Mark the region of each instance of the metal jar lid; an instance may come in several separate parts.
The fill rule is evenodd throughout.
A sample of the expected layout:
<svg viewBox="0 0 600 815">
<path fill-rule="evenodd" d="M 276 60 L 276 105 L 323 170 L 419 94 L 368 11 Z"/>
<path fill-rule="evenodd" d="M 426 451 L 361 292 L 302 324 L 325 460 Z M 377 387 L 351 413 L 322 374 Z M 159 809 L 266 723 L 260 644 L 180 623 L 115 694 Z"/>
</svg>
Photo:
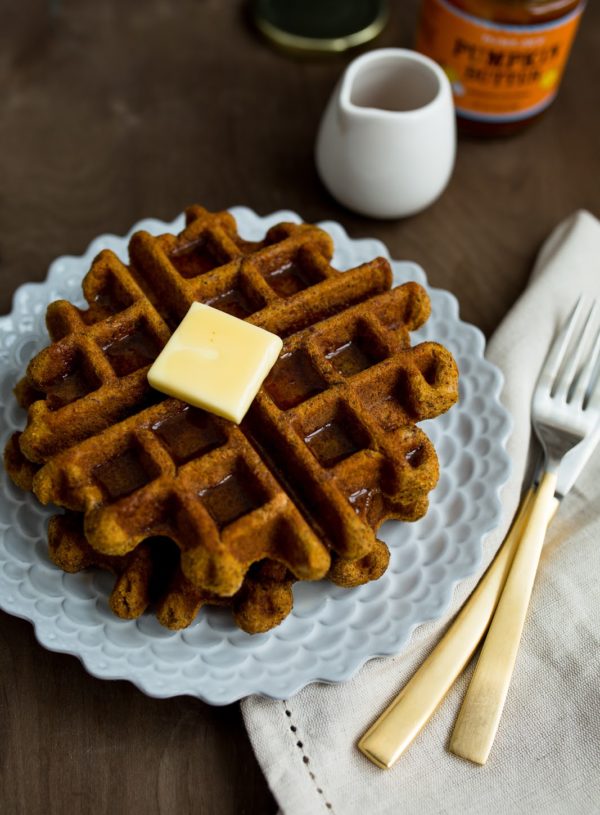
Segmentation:
<svg viewBox="0 0 600 815">
<path fill-rule="evenodd" d="M 252 7 L 254 22 L 263 35 L 283 50 L 299 53 L 339 53 L 370 41 L 380 33 L 388 19 L 388 0 L 254 0 Z"/>
</svg>

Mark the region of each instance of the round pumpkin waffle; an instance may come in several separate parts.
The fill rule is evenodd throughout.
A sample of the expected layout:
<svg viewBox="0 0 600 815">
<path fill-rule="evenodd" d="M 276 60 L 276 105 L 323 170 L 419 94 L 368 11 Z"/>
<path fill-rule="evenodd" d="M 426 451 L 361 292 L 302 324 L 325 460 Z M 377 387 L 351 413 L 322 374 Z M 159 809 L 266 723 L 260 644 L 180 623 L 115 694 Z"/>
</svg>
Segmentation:
<svg viewBox="0 0 600 815">
<path fill-rule="evenodd" d="M 78 515 L 51 525 L 51 541 L 59 566 L 71 562 L 64 552 L 80 549 L 80 563 L 94 564 L 118 574 L 112 608 L 138 608 L 151 598 L 150 578 L 160 570 L 161 541 L 177 545 L 178 569 L 158 599 L 159 619 L 178 628 L 205 602 L 230 602 L 244 630 L 262 631 L 279 622 L 291 607 L 291 582 L 326 576 L 346 587 L 379 577 L 387 564 L 387 549 L 374 534 L 385 519 L 416 520 L 426 512 L 428 495 L 438 479 L 438 461 L 432 445 L 417 423 L 445 412 L 458 399 L 457 367 L 449 351 L 433 341 L 411 347 L 409 335 L 429 317 L 429 297 L 420 285 L 410 282 L 392 290 L 390 263 L 380 257 L 341 274 L 331 266 L 333 247 L 328 234 L 316 227 L 286 223 L 270 228 L 262 241 L 250 242 L 239 237 L 233 216 L 193 207 L 187 211 L 187 227 L 178 235 L 133 234 L 128 266 L 109 251 L 99 253 L 83 283 L 87 310 L 61 300 L 49 306 L 46 320 L 53 343 L 34 357 L 15 392 L 28 413 L 26 428 L 7 445 L 5 463 L 16 484 L 31 486 L 40 501 L 64 507 Z M 150 389 L 147 369 L 193 301 L 206 303 L 274 332 L 284 339 L 283 351 L 240 427 Z M 117 600 L 131 574 L 142 589 L 139 602 Z M 178 593 L 187 614 L 176 619 L 161 601 Z"/>
</svg>

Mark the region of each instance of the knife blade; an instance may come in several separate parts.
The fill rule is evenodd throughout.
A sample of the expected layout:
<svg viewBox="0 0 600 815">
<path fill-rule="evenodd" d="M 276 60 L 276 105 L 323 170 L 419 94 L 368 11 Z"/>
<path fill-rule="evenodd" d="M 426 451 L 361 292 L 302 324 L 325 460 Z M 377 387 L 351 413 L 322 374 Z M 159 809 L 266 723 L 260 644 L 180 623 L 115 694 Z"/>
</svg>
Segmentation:
<svg viewBox="0 0 600 815">
<path fill-rule="evenodd" d="M 600 442 L 600 423 L 594 431 L 571 450 L 563 457 L 559 469 L 555 497 L 560 500 L 565 497 L 572 488 L 582 472 L 594 451 Z"/>
</svg>

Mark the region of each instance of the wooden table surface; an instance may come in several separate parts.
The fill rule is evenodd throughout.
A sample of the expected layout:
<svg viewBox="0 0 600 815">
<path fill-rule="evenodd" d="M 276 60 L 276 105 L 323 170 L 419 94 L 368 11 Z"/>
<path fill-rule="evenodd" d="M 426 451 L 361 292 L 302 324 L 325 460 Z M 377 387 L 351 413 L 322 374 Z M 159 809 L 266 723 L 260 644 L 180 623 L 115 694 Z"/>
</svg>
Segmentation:
<svg viewBox="0 0 600 815">
<path fill-rule="evenodd" d="M 588 6 L 559 99 L 541 122 L 529 131 L 507 141 L 460 140 L 456 170 L 444 196 L 423 214 L 402 221 L 379 222 L 359 217 L 338 206 L 320 186 L 313 164 L 314 137 L 321 112 L 348 56 L 297 61 L 272 50 L 249 29 L 240 3 L 220 0 L 77 0 L 23 0 L 4 4 L 0 35 L 0 314 L 9 311 L 13 290 L 22 282 L 44 279 L 49 262 L 59 254 L 82 254 L 90 240 L 102 232 L 124 233 L 142 216 L 170 219 L 188 203 L 201 202 L 212 210 L 243 203 L 262 213 L 289 207 L 311 221 L 327 217 L 341 221 L 352 236 L 377 236 L 387 243 L 394 257 L 415 259 L 425 267 L 432 284 L 450 289 L 460 299 L 462 316 L 490 333 L 522 291 L 539 244 L 558 221 L 580 206 L 600 212 L 600 103 L 598 91 L 600 7 L 596 2 Z M 253 755 L 237 705 L 214 709 L 190 698 L 151 700 L 126 682 L 103 682 L 89 676 L 75 658 L 48 652 L 37 644 L 30 624 L 0 613 L 0 813 L 21 813 L 273 813 L 277 809 Z M 417 3 L 394 1 L 390 23 L 377 42 L 378 46 L 411 46 Z"/>
</svg>

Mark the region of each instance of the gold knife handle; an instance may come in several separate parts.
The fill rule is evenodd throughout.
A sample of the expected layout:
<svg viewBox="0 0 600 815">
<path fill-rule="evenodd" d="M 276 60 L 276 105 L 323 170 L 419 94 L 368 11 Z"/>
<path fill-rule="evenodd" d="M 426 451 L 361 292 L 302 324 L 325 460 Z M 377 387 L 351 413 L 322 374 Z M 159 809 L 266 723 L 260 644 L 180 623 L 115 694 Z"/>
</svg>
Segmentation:
<svg viewBox="0 0 600 815">
<path fill-rule="evenodd" d="M 482 765 L 487 761 L 501 716 L 513 671 L 547 527 L 557 505 L 554 495 L 557 477 L 555 473 L 545 473 L 535 496 L 528 519 L 502 594 L 454 728 L 449 747 L 452 753 Z"/>
<path fill-rule="evenodd" d="M 431 717 L 453 683 L 468 662 L 485 633 L 495 609 L 528 517 L 534 491 L 530 489 L 522 503 L 512 527 L 492 563 L 449 629 L 436 647 L 389 706 L 359 740 L 358 747 L 373 763 L 382 768 L 391 768 Z"/>
</svg>

